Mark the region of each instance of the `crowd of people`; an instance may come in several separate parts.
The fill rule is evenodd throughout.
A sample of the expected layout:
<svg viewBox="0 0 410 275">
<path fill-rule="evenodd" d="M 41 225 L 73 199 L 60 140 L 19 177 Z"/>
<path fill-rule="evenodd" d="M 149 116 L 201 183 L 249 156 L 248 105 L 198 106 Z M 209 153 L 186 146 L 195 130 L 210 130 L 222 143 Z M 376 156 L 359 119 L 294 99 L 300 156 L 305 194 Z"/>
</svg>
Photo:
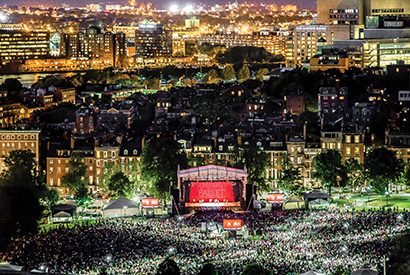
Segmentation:
<svg viewBox="0 0 410 275">
<path fill-rule="evenodd" d="M 168 257 L 174 260 L 180 268 L 181 274 L 197 274 L 206 263 L 213 263 L 219 275 L 240 274 L 247 263 L 255 263 L 273 271 L 273 274 L 300 274 L 310 270 L 327 274 L 333 274 L 337 271 L 349 271 L 364 266 L 380 268 L 384 257 L 393 251 L 395 243 L 400 234 L 410 228 L 410 212 L 379 211 L 360 211 L 352 212 L 340 210 L 328 210 L 308 211 L 301 210 L 285 211 L 280 210 L 266 213 L 242 213 L 224 212 L 204 213 L 188 216 L 181 219 L 152 220 L 114 219 L 102 220 L 92 224 L 70 227 L 62 225 L 29 238 L 14 242 L 6 258 L 13 264 L 23 265 L 27 270 L 45 268 L 50 272 L 69 274 L 100 274 L 102 270 L 109 274 L 155 274 L 158 265 Z M 234 234 L 229 238 L 210 238 L 209 232 L 202 230 L 203 223 L 222 223 L 223 219 L 241 218 L 249 231 L 249 238 L 240 238 Z"/>
</svg>

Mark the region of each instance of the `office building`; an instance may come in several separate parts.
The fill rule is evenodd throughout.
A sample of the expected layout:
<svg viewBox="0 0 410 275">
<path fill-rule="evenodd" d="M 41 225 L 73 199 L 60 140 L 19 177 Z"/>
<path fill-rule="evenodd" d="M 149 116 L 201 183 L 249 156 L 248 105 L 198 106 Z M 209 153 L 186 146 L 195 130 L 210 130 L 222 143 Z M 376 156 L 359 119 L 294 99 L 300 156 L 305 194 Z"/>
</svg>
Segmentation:
<svg viewBox="0 0 410 275">
<path fill-rule="evenodd" d="M 305 61 L 316 55 L 319 47 L 333 44 L 333 40 L 338 39 L 350 39 L 350 26 L 324 25 L 302 25 L 300 26 L 291 26 L 289 29 L 289 34 L 286 38 L 286 67 L 295 67 L 301 65 Z"/>
<path fill-rule="evenodd" d="M 172 43 L 172 38 L 171 31 L 165 30 L 161 24 L 157 24 L 145 21 L 141 24 L 139 24 L 139 29 L 135 33 L 135 54 L 146 58 L 155 57 L 169 57 L 173 54 Z"/>
<path fill-rule="evenodd" d="M 0 60 L 5 61 L 13 60 L 32 59 L 43 58 L 48 56 L 50 52 L 49 49 L 49 34 L 44 32 L 31 32 L 9 31 L 0 31 Z"/>
<path fill-rule="evenodd" d="M 342 25 L 346 24 L 351 25 L 361 25 L 374 24 L 377 17 L 378 18 L 387 18 L 386 22 L 392 21 L 392 17 L 402 17 L 402 18 L 410 16 L 410 1 L 406 0 L 317 0 L 317 10 L 318 14 L 317 21 L 318 24 L 329 24 Z"/>
<path fill-rule="evenodd" d="M 372 39 L 363 41 L 363 67 L 380 67 L 384 69 L 389 65 L 396 64 L 400 62 L 404 64 L 410 64 L 410 38 L 400 38 L 396 39 Z"/>
</svg>

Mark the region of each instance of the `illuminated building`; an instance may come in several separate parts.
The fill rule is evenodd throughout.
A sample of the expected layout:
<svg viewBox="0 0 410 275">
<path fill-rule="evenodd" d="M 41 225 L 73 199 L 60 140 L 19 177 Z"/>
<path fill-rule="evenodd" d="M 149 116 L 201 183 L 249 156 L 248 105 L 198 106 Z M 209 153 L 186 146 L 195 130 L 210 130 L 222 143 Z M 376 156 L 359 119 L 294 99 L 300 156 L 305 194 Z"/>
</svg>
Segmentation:
<svg viewBox="0 0 410 275">
<path fill-rule="evenodd" d="M 92 12 L 101 12 L 102 10 L 102 5 L 100 4 L 89 4 L 88 6 L 87 4 L 87 9 Z"/>
<path fill-rule="evenodd" d="M 4 164 L 5 157 L 9 156 L 10 151 L 17 150 L 29 150 L 35 154 L 34 160 L 38 163 L 39 162 L 40 142 L 40 136 L 41 130 L 6 130 L 0 129 L 0 146 L 1 150 L 0 161 L 0 173 L 5 169 L 5 162 Z"/>
<path fill-rule="evenodd" d="M 353 66 L 362 67 L 361 60 L 361 53 L 353 53 L 345 51 L 340 51 L 336 49 L 323 49 L 322 54 L 314 56 L 310 59 L 309 66 L 310 71 L 320 71 L 318 70 L 325 71 L 331 69 L 337 69 L 343 73 Z"/>
<path fill-rule="evenodd" d="M 103 180 L 104 167 L 111 163 L 119 164 L 124 171 L 130 170 L 130 165 L 138 159 L 142 150 L 143 141 L 139 140 L 135 141 L 125 141 L 121 143 L 121 146 L 99 145 L 97 140 L 92 143 L 83 142 L 81 139 L 77 140 L 71 138 L 68 144 L 47 143 L 47 153 L 46 170 L 47 184 L 51 187 L 59 191 L 60 195 L 66 196 L 70 194 L 68 189 L 62 185 L 62 177 L 70 172 L 69 167 L 69 163 L 71 156 L 74 152 L 81 153 L 84 155 L 85 164 L 87 165 L 87 171 L 85 177 L 88 183 L 88 190 L 94 193 L 100 191 L 98 186 Z"/>
<path fill-rule="evenodd" d="M 175 33 L 174 32 L 172 39 L 172 43 L 173 55 L 177 55 L 176 54 L 184 56 L 185 54 L 185 40 L 184 38 L 180 36 Z"/>
<path fill-rule="evenodd" d="M 296 5 L 292 5 L 288 4 L 289 5 L 282 6 L 281 9 L 283 11 L 291 12 L 295 12 L 297 11 L 297 7 Z"/>
<path fill-rule="evenodd" d="M 172 40 L 171 31 L 165 30 L 161 24 L 157 24 L 146 21 L 143 22 L 145 23 L 139 24 L 139 29 L 135 33 L 135 54 L 145 57 L 167 57 L 172 55 Z"/>
<path fill-rule="evenodd" d="M 410 1 L 406 0 L 317 0 L 317 13 L 318 11 L 317 23 L 322 24 L 337 24 L 364 25 L 369 17 L 379 16 L 384 17 L 394 16 L 403 17 L 410 17 Z"/>
<path fill-rule="evenodd" d="M 40 32 L 28 32 L 6 31 L 0 31 L 0 60 L 5 61 L 5 60 L 28 59 L 43 58 L 49 56 L 49 34 Z"/>
<path fill-rule="evenodd" d="M 185 28 L 199 28 L 200 26 L 200 20 L 195 17 L 194 17 L 190 19 L 186 19 L 185 22 Z"/>
<path fill-rule="evenodd" d="M 255 32 L 247 34 L 229 33 L 222 33 L 220 32 L 208 34 L 203 34 L 197 38 L 198 44 L 209 43 L 213 45 L 222 45 L 228 48 L 239 46 L 246 46 L 263 47 L 267 51 L 274 54 L 285 54 L 285 44 L 286 36 L 287 32 L 262 32 Z"/>
<path fill-rule="evenodd" d="M 0 30 L 11 31 L 24 31 L 25 29 L 23 25 L 24 24 L 14 24 L 4 23 L 0 23 Z"/>
<path fill-rule="evenodd" d="M 400 61 L 404 64 L 410 64 L 410 38 L 401 38 L 397 39 L 379 39 L 363 40 L 363 67 L 380 67 L 384 69 L 389 65 L 398 63 L 396 61 Z"/>
<path fill-rule="evenodd" d="M 101 67 L 121 67 L 124 65 L 126 54 L 126 41 L 124 33 L 115 33 L 109 32 L 103 33 L 99 27 L 91 27 L 84 32 L 80 32 L 76 34 L 66 34 L 64 38 L 65 48 L 65 57 L 72 59 L 84 59 L 95 60 L 102 64 Z"/>
<path fill-rule="evenodd" d="M 344 26 L 330 25 L 302 25 L 300 26 L 291 26 L 289 29 L 289 34 L 286 39 L 286 67 L 295 67 L 302 64 L 302 63 L 317 54 L 317 47 L 319 46 L 332 45 L 335 39 L 350 39 L 350 27 L 345 25 Z"/>
</svg>

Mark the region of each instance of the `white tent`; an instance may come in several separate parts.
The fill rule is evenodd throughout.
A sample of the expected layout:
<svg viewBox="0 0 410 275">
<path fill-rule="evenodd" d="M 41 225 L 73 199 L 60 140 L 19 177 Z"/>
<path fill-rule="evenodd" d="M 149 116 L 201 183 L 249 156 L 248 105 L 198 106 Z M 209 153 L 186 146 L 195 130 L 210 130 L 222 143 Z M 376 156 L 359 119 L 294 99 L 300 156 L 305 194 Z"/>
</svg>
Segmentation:
<svg viewBox="0 0 410 275">
<path fill-rule="evenodd" d="M 21 266 L 13 265 L 8 262 L 0 262 L 0 271 L 21 271 L 23 267 Z"/>
<path fill-rule="evenodd" d="M 320 273 L 312 271 L 309 271 L 307 272 L 299 275 L 325 275 L 322 273 Z"/>
<path fill-rule="evenodd" d="M 377 275 L 378 273 L 378 271 L 370 268 L 363 267 L 357 270 L 352 271 L 351 274 L 352 275 Z"/>
<path fill-rule="evenodd" d="M 309 202 L 310 207 L 313 208 L 326 208 L 330 206 L 330 203 L 327 201 L 323 199 L 319 198 L 320 199 L 316 199 Z"/>
<path fill-rule="evenodd" d="M 286 199 L 284 204 L 283 207 L 285 209 L 299 209 L 304 207 L 304 202 L 301 198 L 294 195 L 291 195 Z"/>
<path fill-rule="evenodd" d="M 103 216 L 106 217 L 114 217 L 127 216 L 131 216 L 135 215 L 139 213 L 139 207 L 137 206 L 136 205 L 134 201 L 121 197 L 117 199 L 108 204 L 103 210 Z"/>
</svg>

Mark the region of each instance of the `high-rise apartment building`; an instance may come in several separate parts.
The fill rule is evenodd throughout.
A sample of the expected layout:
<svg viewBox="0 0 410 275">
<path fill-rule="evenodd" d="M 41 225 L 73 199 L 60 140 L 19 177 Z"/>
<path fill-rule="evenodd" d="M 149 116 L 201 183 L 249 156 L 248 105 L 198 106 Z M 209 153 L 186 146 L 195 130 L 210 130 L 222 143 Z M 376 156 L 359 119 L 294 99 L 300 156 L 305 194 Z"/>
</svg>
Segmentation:
<svg viewBox="0 0 410 275">
<path fill-rule="evenodd" d="M 145 21 L 145 22 L 139 25 L 139 29 L 135 33 L 135 54 L 148 58 L 153 57 L 169 57 L 173 54 L 172 45 L 172 38 L 171 31 L 165 30 L 161 24 L 157 24 Z"/>
<path fill-rule="evenodd" d="M 34 59 L 47 57 L 49 54 L 49 34 L 44 32 L 34 32 L 12 31 L 0 31 L 0 60 L 4 61 L 5 60 L 28 59 Z"/>
<path fill-rule="evenodd" d="M 123 66 L 126 58 L 126 41 L 124 33 L 117 33 L 107 32 L 103 33 L 101 29 L 97 27 L 91 27 L 84 32 L 80 32 L 75 34 L 67 34 L 63 36 L 65 46 L 61 47 L 65 52 L 65 57 L 73 59 L 87 59 L 99 61 L 102 67 L 119 67 Z"/>
</svg>

